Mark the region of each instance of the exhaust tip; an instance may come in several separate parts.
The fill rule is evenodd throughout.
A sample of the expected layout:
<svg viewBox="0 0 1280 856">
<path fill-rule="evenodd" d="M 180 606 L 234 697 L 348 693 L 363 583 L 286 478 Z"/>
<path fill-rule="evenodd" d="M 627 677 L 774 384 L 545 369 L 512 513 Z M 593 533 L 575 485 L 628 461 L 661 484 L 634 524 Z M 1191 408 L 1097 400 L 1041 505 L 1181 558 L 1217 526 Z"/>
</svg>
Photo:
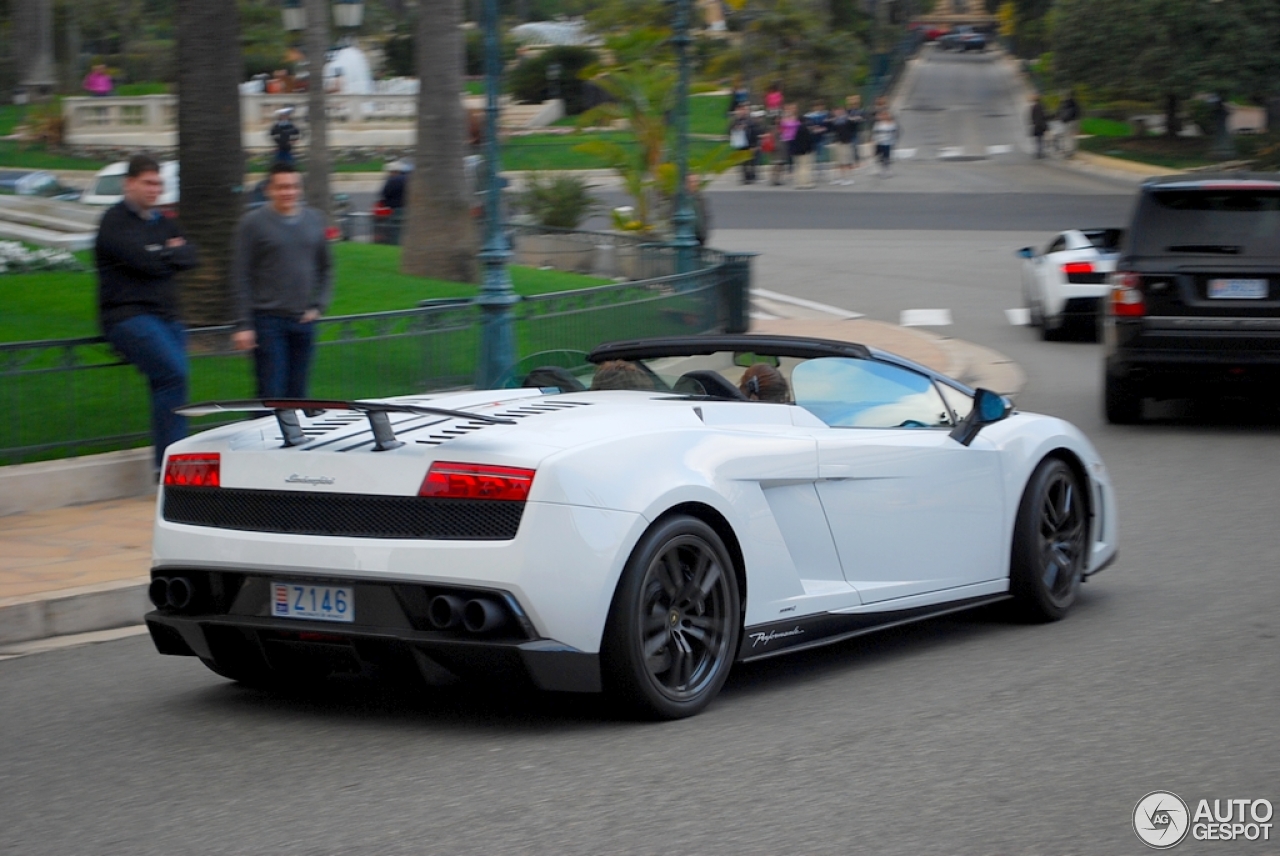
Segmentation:
<svg viewBox="0 0 1280 856">
<path fill-rule="evenodd" d="M 483 633 L 494 629 L 505 623 L 506 617 L 505 612 L 499 604 L 486 598 L 477 598 L 466 602 L 463 611 L 463 623 L 466 630 L 472 633 Z"/>
<path fill-rule="evenodd" d="M 428 606 L 428 618 L 433 627 L 442 630 L 453 629 L 463 622 L 464 603 L 460 598 L 450 595 L 438 595 L 431 600 Z"/>
<path fill-rule="evenodd" d="M 194 587 L 188 579 L 181 577 L 175 577 L 168 580 L 167 601 L 168 605 L 175 609 L 183 609 L 190 605 L 194 595 Z"/>
<path fill-rule="evenodd" d="M 169 601 L 169 579 L 165 577 L 154 577 L 148 587 L 148 596 L 153 605 L 159 608 L 163 608 L 167 606 Z"/>
</svg>

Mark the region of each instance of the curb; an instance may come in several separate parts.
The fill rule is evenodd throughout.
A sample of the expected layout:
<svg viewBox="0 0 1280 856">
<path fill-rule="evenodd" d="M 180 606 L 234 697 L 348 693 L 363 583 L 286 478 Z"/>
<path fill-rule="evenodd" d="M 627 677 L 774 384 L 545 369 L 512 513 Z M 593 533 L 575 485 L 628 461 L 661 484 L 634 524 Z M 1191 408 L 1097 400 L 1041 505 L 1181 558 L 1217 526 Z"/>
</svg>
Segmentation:
<svg viewBox="0 0 1280 856">
<path fill-rule="evenodd" d="M 34 512 L 75 505 L 144 495 L 155 490 L 151 472 L 153 455 L 151 447 L 57 460 L 0 467 L 0 516 Z"/>
<path fill-rule="evenodd" d="M 147 594 L 149 576 L 54 592 L 0 599 L 0 645 L 143 624 L 143 614 L 151 609 Z"/>
</svg>

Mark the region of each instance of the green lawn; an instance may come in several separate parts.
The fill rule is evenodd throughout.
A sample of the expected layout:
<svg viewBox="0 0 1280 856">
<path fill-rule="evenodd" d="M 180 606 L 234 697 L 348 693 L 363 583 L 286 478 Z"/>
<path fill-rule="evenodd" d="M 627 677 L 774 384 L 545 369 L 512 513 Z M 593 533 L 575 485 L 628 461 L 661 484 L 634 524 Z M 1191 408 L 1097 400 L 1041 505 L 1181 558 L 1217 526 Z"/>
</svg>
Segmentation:
<svg viewBox="0 0 1280 856">
<path fill-rule="evenodd" d="M 1091 117 L 1087 117 L 1081 120 L 1080 129 L 1082 134 L 1099 137 L 1128 137 L 1132 135 L 1132 129 L 1129 123 L 1110 119 Z"/>
<path fill-rule="evenodd" d="M 1160 136 L 1119 138 L 1098 136 L 1081 140 L 1080 145 L 1083 150 L 1111 157 L 1144 163 L 1171 169 L 1186 169 L 1208 166 L 1218 162 L 1208 154 L 1212 141 L 1208 137 L 1170 138 Z"/>
<path fill-rule="evenodd" d="M 29 341 L 98 335 L 96 316 L 96 275 L 91 271 L 0 275 L 0 342 Z M 335 295 L 329 315 L 346 315 L 414 308 L 421 300 L 475 295 L 477 285 L 425 279 L 399 273 L 399 248 L 372 244 L 343 243 L 335 245 L 336 266 Z M 565 272 L 510 266 L 514 289 L 523 296 L 567 291 L 604 284 L 607 280 Z"/>
<path fill-rule="evenodd" d="M 0 407 L 14 417 L 0 423 L 0 464 L 47 459 L 129 447 L 146 443 L 149 406 L 145 382 L 134 368 L 122 364 L 106 345 L 68 349 L 53 348 L 21 352 L 0 362 L 0 371 L 16 371 L 0 381 Z M 424 317 L 362 317 L 322 326 L 312 372 L 312 396 L 336 398 L 378 397 L 471 384 L 481 342 L 476 310 L 468 305 Z M 586 307 L 580 298 L 555 299 L 556 306 L 517 305 L 514 332 L 519 356 L 560 349 L 587 350 L 603 341 L 645 335 L 670 335 L 702 332 L 713 322 L 715 287 L 709 284 L 692 291 L 674 292 L 646 286 L 625 286 L 627 304 Z M 408 278 L 396 271 L 396 247 L 345 244 L 338 247 L 340 276 L 332 314 L 411 307 L 424 298 L 474 295 L 476 286 Z M 23 339 L 42 324 L 41 336 L 93 334 L 93 274 L 0 276 L 0 332 L 9 324 L 21 324 Z M 225 336 L 212 341 L 193 335 L 189 400 L 242 398 L 252 396 L 252 362 L 247 354 L 225 352 Z M 590 277 L 512 266 L 511 273 L 516 290 L 526 296 L 571 290 L 602 283 Z M 210 418 L 193 420 L 193 431 L 213 424 Z"/>
</svg>

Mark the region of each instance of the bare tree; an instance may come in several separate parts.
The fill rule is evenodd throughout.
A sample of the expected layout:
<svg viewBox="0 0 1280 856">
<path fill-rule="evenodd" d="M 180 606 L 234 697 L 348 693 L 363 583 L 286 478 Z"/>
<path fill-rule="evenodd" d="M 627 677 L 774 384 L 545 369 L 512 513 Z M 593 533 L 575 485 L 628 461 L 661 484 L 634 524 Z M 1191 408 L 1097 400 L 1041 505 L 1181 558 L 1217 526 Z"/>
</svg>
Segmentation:
<svg viewBox="0 0 1280 856">
<path fill-rule="evenodd" d="M 402 271 L 406 273 L 464 282 L 477 282 L 477 233 L 470 212 L 472 202 L 464 171 L 469 126 L 462 102 L 464 59 L 464 42 L 462 30 L 462 0 L 437 0 L 419 4 L 415 61 L 420 81 L 417 113 L 415 170 L 411 176 L 407 222 L 403 231 Z"/>
<path fill-rule="evenodd" d="M 324 213 L 326 224 L 329 220 L 330 202 L 330 160 L 328 143 L 325 82 L 324 73 L 326 54 L 330 45 L 329 26 L 329 0 L 306 0 L 306 52 L 308 60 L 308 121 L 309 129 L 308 160 L 306 180 L 306 199 L 309 206 Z"/>
<path fill-rule="evenodd" d="M 241 187 L 244 177 L 240 103 L 238 85 L 242 70 L 239 17 L 236 0 L 177 0 L 179 158 L 182 164 L 181 217 L 185 232 L 198 246 L 202 265 L 183 280 L 183 315 L 186 322 L 196 325 L 222 323 L 229 320 L 229 279 L 234 232 L 242 207 Z"/>
</svg>

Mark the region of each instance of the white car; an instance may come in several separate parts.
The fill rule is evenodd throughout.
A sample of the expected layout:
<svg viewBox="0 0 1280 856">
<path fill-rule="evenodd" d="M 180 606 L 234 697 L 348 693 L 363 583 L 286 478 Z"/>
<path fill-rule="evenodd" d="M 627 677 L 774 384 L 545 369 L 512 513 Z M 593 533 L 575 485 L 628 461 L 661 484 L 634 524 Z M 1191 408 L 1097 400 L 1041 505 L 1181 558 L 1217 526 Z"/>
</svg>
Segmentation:
<svg viewBox="0 0 1280 856">
<path fill-rule="evenodd" d="M 275 415 L 212 429 L 168 448 L 156 518 L 148 627 L 160 653 L 194 656 L 225 677 L 266 688 L 331 674 L 409 674 L 430 679 L 474 676 L 561 691 L 609 692 L 636 716 L 672 719 L 697 713 L 717 694 L 733 664 L 817 646 L 882 628 L 1006 600 L 1020 617 L 1043 622 L 1065 616 L 1083 579 L 1107 566 L 1116 555 L 1116 501 L 1104 462 L 1080 430 L 1055 417 L 1018 412 L 998 393 L 971 389 L 909 361 L 856 344 L 781 336 L 713 335 L 615 343 L 597 348 L 578 369 L 541 366 L 515 376 L 525 387 L 418 395 L 378 401 L 240 401 L 187 406 L 190 415 L 267 409 Z M 755 365 L 786 384 L 741 381 Z M 749 400 L 738 388 L 744 387 L 781 401 Z"/>
<path fill-rule="evenodd" d="M 1071 229 L 1055 235 L 1040 253 L 1033 247 L 1024 247 L 1016 252 L 1022 259 L 1022 295 L 1030 314 L 1030 324 L 1040 328 L 1044 340 L 1062 339 L 1079 327 L 1091 336 L 1096 332 L 1101 300 L 1109 291 L 1109 275 L 1114 271 L 1123 229 Z"/>
<path fill-rule="evenodd" d="M 111 206 L 123 199 L 123 183 L 126 176 L 128 165 L 127 161 L 118 161 L 108 165 L 97 172 L 88 188 L 80 197 L 80 203 L 98 206 Z M 164 183 L 164 188 L 156 206 L 163 210 L 175 210 L 180 197 L 180 170 L 178 161 L 162 161 L 160 165 L 160 175 Z"/>
</svg>

